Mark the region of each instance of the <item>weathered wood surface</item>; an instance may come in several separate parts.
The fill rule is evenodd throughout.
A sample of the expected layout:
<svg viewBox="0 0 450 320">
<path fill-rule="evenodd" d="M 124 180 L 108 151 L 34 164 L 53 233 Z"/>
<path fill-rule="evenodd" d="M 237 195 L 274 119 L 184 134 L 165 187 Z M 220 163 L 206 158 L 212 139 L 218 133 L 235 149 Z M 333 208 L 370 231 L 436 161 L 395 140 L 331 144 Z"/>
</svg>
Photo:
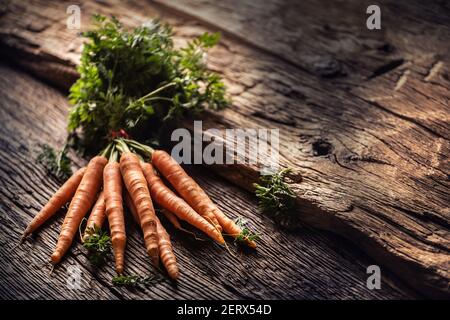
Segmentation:
<svg viewBox="0 0 450 320">
<path fill-rule="evenodd" d="M 232 244 L 230 249 L 238 256 L 232 257 L 225 250 L 209 241 L 199 242 L 169 227 L 182 275 L 177 287 L 166 280 L 145 288 L 129 290 L 112 286 L 111 279 L 115 273 L 111 257 L 110 264 L 97 271 L 91 268 L 82 246 L 78 243 L 70 250 L 68 255 L 50 277 L 49 256 L 55 244 L 63 218 L 63 212 L 45 226 L 33 239 L 18 247 L 16 245 L 25 226 L 57 188 L 59 183 L 47 175 L 41 165 L 36 165 L 34 160 L 39 149 L 37 144 L 46 143 L 56 147 L 63 143 L 65 136 L 66 115 L 69 107 L 64 95 L 21 72 L 0 63 L 0 152 L 3 159 L 0 174 L 0 297 L 10 299 L 117 299 L 228 298 L 233 299 L 252 298 L 303 299 L 323 298 L 342 298 L 381 299 L 415 297 L 397 281 L 391 282 L 389 273 L 383 273 L 382 289 L 372 291 L 366 288 L 366 267 L 374 262 L 352 246 L 335 236 L 304 227 L 296 232 L 283 232 L 269 219 L 258 214 L 255 201 L 251 194 L 231 185 L 213 174 L 201 174 L 194 172 L 196 178 L 218 204 L 231 215 L 240 214 L 250 219 L 254 228 L 259 229 L 264 236 L 257 252 L 239 254 Z M 153 274 L 143 243 L 142 237 L 129 218 L 126 264 L 126 272 L 130 274 Z M 82 272 L 81 290 L 71 290 L 66 285 L 71 276 L 67 268 L 78 265 Z M 84 164 L 85 160 L 75 157 L 78 166 Z"/>
<path fill-rule="evenodd" d="M 325 78 L 335 83 L 354 84 L 390 71 L 406 62 L 425 56 L 432 56 L 439 61 L 439 55 L 448 55 L 450 49 L 447 43 L 450 25 L 448 19 L 450 8 L 446 1 L 413 1 L 382 0 L 377 2 L 381 9 L 381 30 L 372 31 L 366 28 L 366 8 L 374 3 L 370 1 L 344 1 L 326 0 L 318 2 L 314 0 L 293 1 L 277 0 L 264 1 L 263 6 L 259 1 L 249 0 L 206 1 L 202 0 L 154 0 L 161 6 L 195 18 L 223 31 L 244 42 L 297 66 L 308 73 Z"/>
<path fill-rule="evenodd" d="M 396 16 L 383 20 L 383 28 L 387 31 L 364 41 L 367 31 L 351 34 L 353 20 L 341 22 L 339 28 L 306 30 L 305 46 L 295 46 L 284 55 L 279 48 L 284 43 L 272 38 L 266 38 L 267 48 L 263 51 L 256 49 L 258 26 L 235 30 L 231 28 L 233 20 L 214 17 L 207 28 L 184 14 L 174 14 L 152 4 L 129 1 L 106 6 L 101 2 L 82 2 L 83 28 L 87 27 L 89 14 L 95 12 L 114 13 L 128 25 L 135 25 L 156 14 L 174 26 L 179 43 L 208 29 L 214 31 L 213 22 L 229 34 L 209 56 L 209 66 L 224 75 L 233 97 L 233 107 L 206 117 L 209 127 L 281 128 L 281 165 L 295 168 L 302 176 L 302 181 L 293 183 L 299 202 L 299 217 L 311 225 L 333 231 L 351 239 L 376 259 L 423 293 L 433 296 L 449 295 L 449 161 L 449 144 L 448 69 L 448 20 L 445 16 L 445 8 L 436 11 L 434 5 L 425 10 L 415 2 L 407 6 L 408 10 L 390 9 Z M 73 67 L 77 63 L 81 42 L 75 31 L 65 28 L 65 3 L 31 1 L 25 5 L 13 3 L 1 11 L 1 42 L 7 54 L 32 72 L 62 87 L 67 87 L 76 77 Z M 258 171 L 249 166 L 232 166 L 216 171 L 247 190 L 258 177 Z M 344 65 L 346 72 L 329 75 L 326 64 L 309 62 L 316 55 L 321 57 L 330 55 Z M 335 37 L 337 42 L 353 41 L 361 44 L 354 48 L 344 45 L 323 49 L 326 37 Z M 348 11 L 339 11 L 340 4 L 328 4 L 333 16 L 346 15 Z M 308 22 L 317 15 L 320 23 L 328 15 L 312 10 Z M 402 27 L 394 25 L 404 17 L 410 25 Z M 400 63 L 384 63 L 392 58 L 395 62 L 404 54 Z M 286 25 L 281 24 L 278 34 L 284 34 Z M 393 54 L 382 48 L 396 47 Z M 432 30 L 420 38 L 423 30 Z M 236 35 L 241 29 L 249 33 Z M 298 61 L 307 61 L 303 67 Z M 369 62 L 378 59 L 380 64 Z M 166 2 L 164 8 L 174 3 Z M 429 29 L 435 22 L 437 27 Z"/>
</svg>

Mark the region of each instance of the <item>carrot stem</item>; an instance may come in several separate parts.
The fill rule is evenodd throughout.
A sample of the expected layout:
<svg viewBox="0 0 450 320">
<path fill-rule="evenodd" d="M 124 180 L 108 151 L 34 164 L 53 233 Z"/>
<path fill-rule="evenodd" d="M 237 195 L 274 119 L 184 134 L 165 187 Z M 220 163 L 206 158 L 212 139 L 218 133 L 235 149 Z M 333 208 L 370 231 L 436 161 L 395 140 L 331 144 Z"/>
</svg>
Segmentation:
<svg viewBox="0 0 450 320">
<path fill-rule="evenodd" d="M 101 152 L 100 155 L 105 157 L 106 158 L 107 158 L 114 144 L 114 142 L 109 143 Z"/>
<path fill-rule="evenodd" d="M 149 101 L 151 97 L 167 88 L 177 85 L 173 82 L 170 82 L 158 88 L 139 98 L 138 101 L 143 101 L 141 102 Z M 133 104 L 131 104 L 124 110 L 126 111 L 131 110 L 129 109 L 133 108 Z M 157 97 L 155 98 L 167 99 L 169 98 L 161 97 Z"/>
<path fill-rule="evenodd" d="M 127 153 L 127 152 L 131 153 L 131 151 L 127 144 L 125 143 L 124 139 L 116 139 L 117 146 L 120 150 L 123 153 Z"/>
<path fill-rule="evenodd" d="M 127 139 L 123 139 L 124 141 L 134 148 L 139 150 L 143 152 L 150 157 L 151 157 L 152 153 L 153 153 L 154 149 L 149 146 L 142 144 L 134 140 Z"/>
<path fill-rule="evenodd" d="M 160 87 L 149 93 L 145 95 L 140 98 L 141 99 L 144 101 L 149 98 L 158 93 L 164 90 L 169 87 L 174 86 L 175 84 L 174 82 L 170 82 Z"/>
<path fill-rule="evenodd" d="M 109 162 L 118 162 L 118 155 L 119 155 L 116 147 L 115 144 L 114 144 L 111 150 L 109 158 Z"/>
</svg>

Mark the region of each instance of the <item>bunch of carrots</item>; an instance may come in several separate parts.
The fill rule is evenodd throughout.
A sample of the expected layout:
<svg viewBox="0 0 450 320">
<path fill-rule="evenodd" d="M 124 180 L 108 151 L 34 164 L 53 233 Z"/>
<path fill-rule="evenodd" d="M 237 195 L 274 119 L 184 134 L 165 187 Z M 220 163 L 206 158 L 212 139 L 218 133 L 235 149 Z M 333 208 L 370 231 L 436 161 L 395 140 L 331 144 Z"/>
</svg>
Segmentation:
<svg viewBox="0 0 450 320">
<path fill-rule="evenodd" d="M 94 232 L 101 229 L 106 220 L 108 220 L 116 270 L 119 275 L 124 272 L 124 256 L 126 241 L 124 201 L 135 221 L 141 226 L 146 249 L 153 265 L 158 268 L 161 261 L 171 279 L 179 278 L 179 270 L 170 237 L 155 213 L 154 202 L 163 208 L 162 212 L 176 228 L 182 229 L 179 219 L 187 222 L 207 235 L 221 245 L 225 244 L 223 235 L 232 236 L 252 248 L 257 248 L 254 239 L 246 235 L 239 225 L 225 215 L 213 202 L 205 192 L 167 152 L 155 149 L 131 139 L 116 138 L 97 156 L 91 159 L 86 167 L 79 169 L 67 180 L 29 224 L 23 234 L 21 242 L 37 229 L 63 206 L 70 201 L 70 205 L 66 214 L 57 243 L 51 258 L 52 265 L 58 264 L 70 247 L 86 215 L 90 211 L 82 241 L 86 240 Z M 161 176 L 165 178 L 175 190 L 177 194 L 162 181 Z"/>
</svg>

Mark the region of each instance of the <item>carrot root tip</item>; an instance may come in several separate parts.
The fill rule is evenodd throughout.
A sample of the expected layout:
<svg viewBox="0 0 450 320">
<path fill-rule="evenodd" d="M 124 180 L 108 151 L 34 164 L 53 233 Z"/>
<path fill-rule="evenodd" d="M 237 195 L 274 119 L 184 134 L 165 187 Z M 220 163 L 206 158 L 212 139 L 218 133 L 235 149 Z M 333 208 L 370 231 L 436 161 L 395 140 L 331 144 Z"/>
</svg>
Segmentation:
<svg viewBox="0 0 450 320">
<path fill-rule="evenodd" d="M 155 267 L 159 268 L 159 257 L 152 257 L 151 259 L 152 263 Z"/>
<path fill-rule="evenodd" d="M 58 253 L 53 253 L 51 257 L 51 261 L 50 262 L 54 265 L 58 264 L 60 262 L 61 258 L 60 254 Z"/>
<path fill-rule="evenodd" d="M 51 264 L 51 268 L 49 274 L 50 277 L 52 275 L 55 268 L 55 264 L 52 263 L 54 262 L 50 262 Z"/>
<path fill-rule="evenodd" d="M 255 242 L 253 241 L 248 241 L 247 244 L 250 248 L 255 249 L 256 249 L 257 246 Z"/>
<path fill-rule="evenodd" d="M 19 240 L 19 245 L 24 243 L 26 239 L 29 235 L 28 233 L 23 233 L 23 234 Z"/>
</svg>

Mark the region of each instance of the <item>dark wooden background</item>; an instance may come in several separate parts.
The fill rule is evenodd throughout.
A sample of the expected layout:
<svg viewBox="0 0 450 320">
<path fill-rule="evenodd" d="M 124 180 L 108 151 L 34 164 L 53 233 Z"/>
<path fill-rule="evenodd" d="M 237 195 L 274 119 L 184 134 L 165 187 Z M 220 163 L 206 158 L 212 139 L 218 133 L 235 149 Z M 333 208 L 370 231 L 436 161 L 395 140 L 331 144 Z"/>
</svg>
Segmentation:
<svg viewBox="0 0 450 320">
<path fill-rule="evenodd" d="M 306 222 L 294 230 L 285 230 L 260 213 L 251 190 L 251 183 L 257 180 L 257 167 L 190 168 L 194 176 L 223 210 L 232 216 L 244 215 L 263 236 L 257 252 L 240 252 L 230 243 L 235 257 L 210 242 L 198 242 L 168 227 L 183 275 L 177 285 L 166 280 L 144 287 L 130 289 L 114 287 L 111 282 L 114 272 L 111 263 L 98 270 L 91 269 L 82 246 L 76 243 L 61 265 L 50 275 L 49 257 L 58 236 L 63 212 L 32 239 L 18 248 L 17 242 L 23 229 L 59 185 L 35 161 L 39 143 L 47 143 L 57 148 L 64 143 L 68 105 L 66 97 L 67 89 L 77 76 L 75 69 L 83 41 L 76 32 L 66 28 L 66 9 L 70 2 L 36 1 L 1 1 L 0 9 L 0 131 L 0 151 L 3 160 L 0 166 L 0 297 L 10 299 L 48 298 L 55 299 L 170 299 L 174 298 L 385 299 L 447 296 L 449 292 L 449 150 L 449 9 L 445 2 L 382 1 L 382 30 L 370 31 L 365 28 L 365 1 L 266 1 L 263 7 L 259 1 L 81 1 L 83 31 L 88 28 L 91 13 L 114 14 L 130 27 L 157 16 L 174 25 L 177 45 L 205 31 L 221 31 L 225 37 L 208 58 L 210 68 L 224 74 L 234 105 L 226 111 L 206 115 L 205 119 L 210 127 L 276 127 L 281 129 L 281 163 L 296 169 L 303 179 L 292 183 L 299 200 L 299 220 Z M 130 222 L 126 270 L 130 274 L 154 274 L 135 226 Z M 381 265 L 382 290 L 368 290 L 366 268 L 373 264 Z M 82 271 L 81 291 L 67 288 L 68 266 L 78 266 Z M 73 154 L 77 167 L 86 161 Z"/>
</svg>

